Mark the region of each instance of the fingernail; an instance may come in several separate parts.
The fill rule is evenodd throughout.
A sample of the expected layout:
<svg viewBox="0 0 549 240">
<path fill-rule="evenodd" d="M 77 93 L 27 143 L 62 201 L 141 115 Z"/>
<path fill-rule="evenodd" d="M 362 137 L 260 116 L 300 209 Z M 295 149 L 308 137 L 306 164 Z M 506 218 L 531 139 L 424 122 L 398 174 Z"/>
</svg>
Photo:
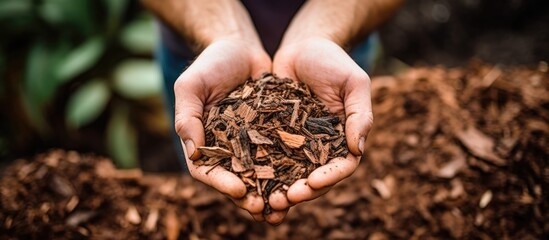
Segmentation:
<svg viewBox="0 0 549 240">
<path fill-rule="evenodd" d="M 196 160 L 198 159 L 198 155 L 196 150 L 195 147 L 194 142 L 192 140 L 189 140 L 185 141 L 185 149 L 188 157 L 192 160 Z"/>
<path fill-rule="evenodd" d="M 358 147 L 361 154 L 364 154 L 364 149 L 365 137 L 361 137 L 358 144 Z"/>
</svg>

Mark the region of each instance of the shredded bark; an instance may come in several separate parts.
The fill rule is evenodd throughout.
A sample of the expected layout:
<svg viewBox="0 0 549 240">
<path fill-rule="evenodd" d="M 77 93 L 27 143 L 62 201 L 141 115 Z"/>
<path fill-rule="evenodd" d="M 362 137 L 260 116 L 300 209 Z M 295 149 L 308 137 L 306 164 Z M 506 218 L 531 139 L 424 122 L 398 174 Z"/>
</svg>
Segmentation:
<svg viewBox="0 0 549 240">
<path fill-rule="evenodd" d="M 338 117 L 329 112 L 326 108 L 309 90 L 304 84 L 288 79 L 281 79 L 271 75 L 266 75 L 260 79 L 248 81 L 211 109 L 205 116 L 206 146 L 197 148 L 204 156 L 193 164 L 200 165 L 210 165 L 219 164 L 228 170 L 240 175 L 250 191 L 254 191 L 262 195 L 267 204 L 271 192 L 278 189 L 283 185 L 290 185 L 300 178 L 305 178 L 315 169 L 336 157 L 345 157 L 348 152 L 345 139 L 343 121 Z M 253 170 L 255 174 L 245 177 L 240 174 L 247 170 Z M 258 186 L 274 186 L 267 189 Z M 298 173 L 292 171 L 299 168 Z"/>
<path fill-rule="evenodd" d="M 257 223 L 225 196 L 186 175 L 144 174 L 138 170 L 116 170 L 109 159 L 94 155 L 58 150 L 15 161 L 2 171 L 0 181 L 0 238 L 5 239 L 290 239 L 294 238 L 327 239 L 546 239 L 549 235 L 549 121 L 549 75 L 546 68 L 532 69 L 523 67 L 503 68 L 475 63 L 467 69 L 415 68 L 398 77 L 375 77 L 372 81 L 372 98 L 376 122 L 365 144 L 366 155 L 352 176 L 336 185 L 322 197 L 293 207 L 282 224 L 276 227 Z M 275 171 L 285 170 L 289 174 L 277 176 L 281 181 L 254 178 L 256 166 L 269 166 L 258 163 L 250 170 L 242 168 L 238 175 L 249 185 L 262 193 L 278 188 L 286 190 L 290 187 L 282 181 L 302 175 L 307 169 L 281 153 L 283 157 L 277 160 Z M 305 114 L 300 113 L 295 125 L 300 125 Z M 239 153 L 229 159 L 241 162 Z M 268 170 L 261 169 L 262 175 L 268 177 Z M 232 143 L 221 147 L 231 150 Z M 310 161 L 303 152 L 304 161 Z M 268 116 L 263 122 L 271 122 Z M 497 76 L 490 73 L 500 71 Z M 247 100 L 256 98 L 248 95 Z M 273 143 L 280 140 L 275 136 Z"/>
</svg>

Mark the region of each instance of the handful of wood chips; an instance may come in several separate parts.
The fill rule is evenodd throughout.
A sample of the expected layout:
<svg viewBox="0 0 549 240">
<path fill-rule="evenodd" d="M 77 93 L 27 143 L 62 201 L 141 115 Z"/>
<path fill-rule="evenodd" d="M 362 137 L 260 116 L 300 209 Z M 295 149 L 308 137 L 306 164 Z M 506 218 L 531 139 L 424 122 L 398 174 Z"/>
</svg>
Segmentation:
<svg viewBox="0 0 549 240">
<path fill-rule="evenodd" d="M 247 186 L 249 192 L 255 191 L 262 196 L 267 204 L 269 195 L 278 188 L 285 192 L 292 183 L 301 178 L 305 178 L 315 169 L 324 164 L 329 160 L 336 157 L 345 157 L 348 151 L 344 133 L 344 121 L 330 113 L 326 108 L 311 92 L 303 83 L 288 79 L 284 79 L 268 74 L 257 80 L 249 80 L 212 108 L 204 115 L 204 125 L 206 136 L 206 147 L 197 147 L 203 156 L 192 163 L 196 165 L 209 165 L 213 168 L 219 165 L 239 176 Z"/>
</svg>

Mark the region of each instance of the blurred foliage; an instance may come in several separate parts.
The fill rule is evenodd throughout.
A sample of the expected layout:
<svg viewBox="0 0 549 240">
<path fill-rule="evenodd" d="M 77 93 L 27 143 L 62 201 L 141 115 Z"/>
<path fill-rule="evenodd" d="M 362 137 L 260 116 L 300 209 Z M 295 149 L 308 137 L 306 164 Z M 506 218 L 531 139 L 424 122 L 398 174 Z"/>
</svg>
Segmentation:
<svg viewBox="0 0 549 240">
<path fill-rule="evenodd" d="M 110 91 L 104 80 L 98 79 L 86 83 L 76 90 L 69 100 L 66 112 L 66 122 L 69 127 L 77 128 L 90 123 L 92 121 L 103 112 L 110 97 Z"/>
<path fill-rule="evenodd" d="M 152 19 L 135 1 L 121 0 L 1 0 L 0 5 L 0 27 L 3 33 L 0 39 L 0 98 L 2 102 L 0 146 L 0 157 L 4 158 L 15 152 L 32 151 L 35 144 L 47 147 L 65 147 L 50 145 L 65 141 L 86 138 L 84 129 L 94 124 L 103 132 L 94 140 L 108 145 L 103 146 L 119 167 L 137 167 L 137 124 L 130 116 L 137 102 L 160 98 L 161 84 L 160 69 L 150 58 L 157 40 Z"/>
<path fill-rule="evenodd" d="M 121 105 L 109 120 L 107 131 L 107 146 L 113 158 L 117 160 L 118 167 L 127 168 L 135 167 L 135 160 L 137 157 L 136 151 L 134 149 L 137 144 L 136 141 L 136 134 L 135 129 L 128 124 L 129 118 L 129 111 L 126 105 Z"/>
<path fill-rule="evenodd" d="M 131 59 L 125 61 L 118 65 L 114 71 L 114 82 L 113 87 L 117 92 L 126 97 L 134 99 L 139 99 L 153 96 L 161 91 L 161 84 L 159 84 L 159 80 L 161 77 L 160 73 L 157 69 L 156 64 L 148 60 Z"/>
</svg>

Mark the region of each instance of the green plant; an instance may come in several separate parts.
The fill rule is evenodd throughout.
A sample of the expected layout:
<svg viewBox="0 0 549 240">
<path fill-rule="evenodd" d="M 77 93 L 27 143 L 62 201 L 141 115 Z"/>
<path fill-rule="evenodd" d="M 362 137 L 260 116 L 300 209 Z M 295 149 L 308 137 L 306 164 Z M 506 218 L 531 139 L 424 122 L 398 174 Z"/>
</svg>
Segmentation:
<svg viewBox="0 0 549 240">
<path fill-rule="evenodd" d="M 103 134 L 108 152 L 119 167 L 137 167 L 137 132 L 129 115 L 131 105 L 137 101 L 145 101 L 150 97 L 159 95 L 161 87 L 159 69 L 150 58 L 156 40 L 150 16 L 144 13 L 134 14 L 139 6 L 129 0 L 3 0 L 0 4 L 0 27 L 4 33 L 0 41 L 0 74 L 6 79 L 0 83 L 0 99 L 6 103 L 6 119 L 2 120 L 2 136 L 0 136 L 0 156 L 6 156 L 11 148 L 27 149 L 18 145 L 24 144 L 35 136 L 47 143 L 59 136 L 55 121 L 62 121 L 66 132 L 78 131 L 92 123 L 102 115 L 109 119 Z M 64 117 L 55 116 L 60 112 L 64 113 Z M 10 138 L 16 139 L 10 144 Z M 66 98 L 63 94 L 70 94 Z"/>
</svg>

